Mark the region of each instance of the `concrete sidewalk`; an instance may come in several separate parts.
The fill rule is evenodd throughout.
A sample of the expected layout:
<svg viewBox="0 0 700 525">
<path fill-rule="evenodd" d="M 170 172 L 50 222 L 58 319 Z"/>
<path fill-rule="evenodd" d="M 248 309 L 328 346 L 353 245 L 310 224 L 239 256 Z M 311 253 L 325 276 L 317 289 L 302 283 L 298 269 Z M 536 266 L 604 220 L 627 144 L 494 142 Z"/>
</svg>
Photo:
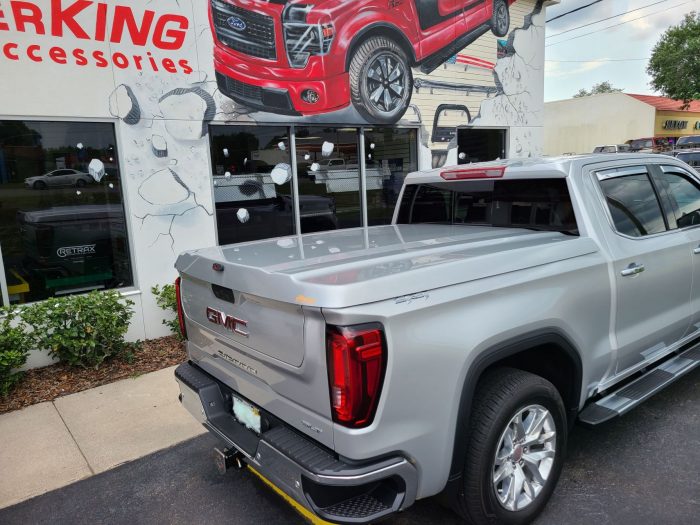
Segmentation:
<svg viewBox="0 0 700 525">
<path fill-rule="evenodd" d="M 189 439 L 206 431 L 181 407 L 178 398 L 179 391 L 171 368 L 120 381 L 5 414 L 0 416 L 0 508 L 5 507 L 58 488 Z"/>
</svg>

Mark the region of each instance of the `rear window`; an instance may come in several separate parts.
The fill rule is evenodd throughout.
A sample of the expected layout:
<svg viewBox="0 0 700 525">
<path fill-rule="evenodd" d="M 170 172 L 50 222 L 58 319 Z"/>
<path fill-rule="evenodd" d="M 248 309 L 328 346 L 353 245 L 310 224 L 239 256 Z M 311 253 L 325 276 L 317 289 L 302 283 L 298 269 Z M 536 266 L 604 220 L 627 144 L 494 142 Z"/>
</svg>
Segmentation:
<svg viewBox="0 0 700 525">
<path fill-rule="evenodd" d="M 700 152 L 696 153 L 681 153 L 677 155 L 677 158 L 685 162 L 691 166 L 696 168 L 700 168 Z"/>
<path fill-rule="evenodd" d="M 682 137 L 678 139 L 677 144 L 679 146 L 690 146 L 688 145 L 700 146 L 700 135 L 696 136 L 690 136 Z"/>
<path fill-rule="evenodd" d="M 456 224 L 524 228 L 577 234 L 578 230 L 571 200 L 565 179 L 528 179 L 524 180 L 477 180 L 408 185 L 405 189 L 396 222 L 403 224 L 430 223 L 439 224 Z"/>
</svg>

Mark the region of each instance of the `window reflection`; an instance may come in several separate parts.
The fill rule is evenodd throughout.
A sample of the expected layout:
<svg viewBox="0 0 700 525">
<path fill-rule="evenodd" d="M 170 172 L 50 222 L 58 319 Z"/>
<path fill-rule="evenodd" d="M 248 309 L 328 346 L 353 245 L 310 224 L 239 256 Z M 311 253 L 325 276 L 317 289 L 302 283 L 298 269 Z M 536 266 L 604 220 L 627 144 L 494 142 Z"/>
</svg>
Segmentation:
<svg viewBox="0 0 700 525">
<path fill-rule="evenodd" d="M 359 227 L 362 223 L 358 149 L 358 129 L 352 128 L 301 127 L 296 129 L 296 146 L 300 207 L 300 214 L 302 233 L 306 233 L 341 228 Z"/>
<path fill-rule="evenodd" d="M 214 194 L 216 210 L 219 244 L 224 245 L 294 234 L 294 210 L 292 198 L 292 172 L 289 149 L 289 133 L 287 128 L 270 126 L 214 126 L 210 128 Z"/>
<path fill-rule="evenodd" d="M 393 216 L 395 206 L 405 177 L 408 173 L 417 169 L 416 137 L 416 129 L 378 128 L 365 130 L 365 150 L 368 220 L 369 226 L 390 224 Z"/>
<path fill-rule="evenodd" d="M 10 303 L 34 301 L 54 296 L 96 289 L 120 287 L 132 284 L 128 245 L 114 130 L 110 123 L 94 123 L 11 121 L 0 121 L 0 241 Z"/>
<path fill-rule="evenodd" d="M 660 206 L 650 180 L 646 174 L 639 174 L 602 180 L 600 183 L 603 190 L 616 228 L 618 232 L 634 237 L 639 237 L 662 232 L 666 230 Z"/>
</svg>

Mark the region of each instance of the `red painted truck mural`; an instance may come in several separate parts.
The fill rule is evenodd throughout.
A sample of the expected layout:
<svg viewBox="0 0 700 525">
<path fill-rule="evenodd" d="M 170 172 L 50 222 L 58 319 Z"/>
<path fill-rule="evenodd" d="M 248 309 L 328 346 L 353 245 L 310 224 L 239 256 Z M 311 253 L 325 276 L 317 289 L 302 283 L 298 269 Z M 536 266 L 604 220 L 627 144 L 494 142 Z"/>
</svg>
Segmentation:
<svg viewBox="0 0 700 525">
<path fill-rule="evenodd" d="M 332 112 L 352 105 L 368 123 L 391 124 L 400 120 L 409 106 L 414 87 L 412 67 L 429 74 L 490 29 L 497 37 L 506 36 L 510 26 L 509 6 L 516 0 L 210 0 L 210 22 L 214 36 L 214 62 L 218 87 L 221 92 L 238 103 L 252 109 L 286 115 L 315 115 Z"/>
</svg>

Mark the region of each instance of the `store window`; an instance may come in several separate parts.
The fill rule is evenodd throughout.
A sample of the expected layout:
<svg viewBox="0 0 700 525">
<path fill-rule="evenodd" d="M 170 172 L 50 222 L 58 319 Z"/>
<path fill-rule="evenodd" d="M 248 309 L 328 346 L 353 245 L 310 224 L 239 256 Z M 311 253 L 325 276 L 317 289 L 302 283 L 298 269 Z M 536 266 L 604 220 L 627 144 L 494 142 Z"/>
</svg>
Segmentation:
<svg viewBox="0 0 700 525">
<path fill-rule="evenodd" d="M 415 129 L 389 128 L 364 129 L 365 143 L 365 155 L 368 222 L 369 226 L 390 224 L 392 219 L 395 206 L 405 177 L 408 173 L 417 169 L 417 160 L 416 141 L 417 133 Z"/>
<path fill-rule="evenodd" d="M 358 129 L 352 128 L 301 127 L 296 129 L 296 147 L 299 193 L 300 218 L 302 233 L 306 233 L 343 228 L 360 227 L 362 223 L 358 145 Z"/>
<path fill-rule="evenodd" d="M 109 123 L 50 122 L 3 120 L 0 124 L 0 245 L 4 274 L 4 287 L 11 303 L 22 303 L 91 290 L 129 286 L 133 284 L 114 127 Z"/>
<path fill-rule="evenodd" d="M 231 126 L 211 125 L 210 132 L 214 194 L 219 244 L 224 245 L 294 234 L 295 227 L 289 143 L 289 129 L 285 127 L 267 126 Z"/>
</svg>

